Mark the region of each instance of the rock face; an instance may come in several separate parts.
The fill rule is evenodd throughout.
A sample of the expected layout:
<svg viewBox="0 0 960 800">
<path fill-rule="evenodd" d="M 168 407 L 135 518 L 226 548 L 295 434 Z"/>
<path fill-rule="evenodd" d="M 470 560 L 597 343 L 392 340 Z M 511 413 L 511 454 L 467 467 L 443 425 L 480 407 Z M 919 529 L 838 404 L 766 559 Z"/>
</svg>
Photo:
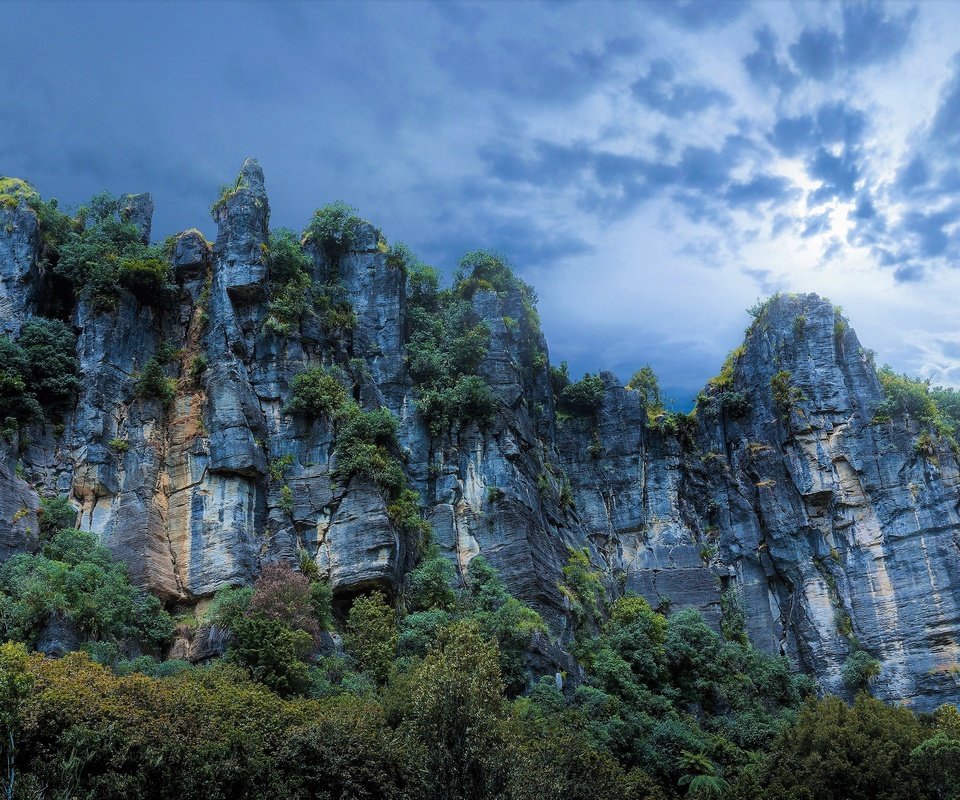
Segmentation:
<svg viewBox="0 0 960 800">
<path fill-rule="evenodd" d="M 336 424 L 285 414 L 294 375 L 311 365 L 349 364 L 356 399 L 364 409 L 387 408 L 397 417 L 405 474 L 420 494 L 433 539 L 461 571 L 480 552 L 498 568 L 510 591 L 541 608 L 554 633 L 529 655 L 547 673 L 562 660 L 571 617 L 561 587 L 569 548 L 585 548 L 613 592 L 636 590 L 662 610 L 694 606 L 716 626 L 740 607 L 750 639 L 763 650 L 784 653 L 831 691 L 844 692 L 839 670 L 854 646 L 864 648 L 883 665 L 871 688 L 879 696 L 925 708 L 960 699 L 960 468 L 946 443 L 918 452 L 919 424 L 908 419 L 874 422 L 884 396 L 871 361 L 833 306 L 814 295 L 775 297 L 759 315 L 727 371 L 723 391 L 707 387 L 692 418 L 650 417 L 641 396 L 605 372 L 602 406 L 591 417 L 558 418 L 543 339 L 519 292 L 476 291 L 470 302 L 490 331 L 490 347 L 479 370 L 500 407 L 491 425 L 466 424 L 432 438 L 419 412 L 404 356 L 409 335 L 405 274 L 388 258 L 378 232 L 365 222 L 335 256 L 307 244 L 314 284 L 339 283 L 357 318 L 352 330 L 333 334 L 310 315 L 284 336 L 267 325 L 269 205 L 260 166 L 248 159 L 235 185 L 215 207 L 218 236 L 212 247 L 195 229 L 176 236 L 170 251 L 179 299 L 163 310 L 140 304 L 129 292 L 107 313 L 80 301 L 72 312 L 84 388 L 61 426 L 33 426 L 22 441 L 3 443 L 0 464 L 0 557 L 36 546 L 36 510 L 41 496 L 68 495 L 77 506 L 80 526 L 98 532 L 138 582 L 176 604 L 196 604 L 224 585 L 249 583 L 270 560 L 313 559 L 343 600 L 374 586 L 395 591 L 416 557 L 416 541 L 393 524 L 382 493 L 366 479 L 336 480 Z M 0 209 L 0 327 L 15 335 L 46 292 L 36 214 L 23 202 Z M 135 377 L 161 350 L 177 392 L 171 404 L 135 396 Z M 121 212 L 149 238 L 153 204 L 148 195 L 124 195 Z M 208 657 L 223 646 L 214 631 L 179 638 L 176 655 Z"/>
</svg>

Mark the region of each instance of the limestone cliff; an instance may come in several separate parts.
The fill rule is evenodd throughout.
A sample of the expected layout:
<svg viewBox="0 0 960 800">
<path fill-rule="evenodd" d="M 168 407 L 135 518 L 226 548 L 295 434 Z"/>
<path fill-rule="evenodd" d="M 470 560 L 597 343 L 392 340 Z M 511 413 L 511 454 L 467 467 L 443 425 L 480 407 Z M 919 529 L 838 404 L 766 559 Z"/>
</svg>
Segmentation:
<svg viewBox="0 0 960 800">
<path fill-rule="evenodd" d="M 348 372 L 361 407 L 389 409 L 398 419 L 404 472 L 419 493 L 436 541 L 461 570 L 477 552 L 489 557 L 513 592 L 543 610 L 557 642 L 544 657 L 563 660 L 562 645 L 569 640 L 569 614 L 560 585 L 569 548 L 586 548 L 614 591 L 639 590 L 658 608 L 696 606 L 715 624 L 742 609 L 749 638 L 764 650 L 784 653 L 828 690 L 841 691 L 840 669 L 855 641 L 883 664 L 872 690 L 879 696 L 925 708 L 960 699 L 960 505 L 957 458 L 943 439 L 925 453 L 915 445 L 921 427 L 908 417 L 877 421 L 883 394 L 869 355 L 832 305 L 814 295 L 777 297 L 761 311 L 719 383 L 705 389 L 693 418 L 652 417 L 639 394 L 605 372 L 603 402 L 596 414 L 566 419 L 557 414 L 544 341 L 519 292 L 478 290 L 470 301 L 491 335 L 479 373 L 495 393 L 499 408 L 491 425 L 466 424 L 432 437 L 414 402 L 418 394 L 403 357 L 409 332 L 405 274 L 390 260 L 377 230 L 365 222 L 337 255 L 306 242 L 314 283 L 341 285 L 356 317 L 353 327 L 334 332 L 309 315 L 284 336 L 266 325 L 269 279 L 265 255 L 271 214 L 260 166 L 248 160 L 235 186 L 214 209 L 219 234 L 212 246 L 195 230 L 178 235 L 169 250 L 176 281 L 177 302 L 154 308 L 125 291 L 112 311 L 81 300 L 67 310 L 76 333 L 83 388 L 61 425 L 33 425 L 0 445 L 0 556 L 35 546 L 39 497 L 67 494 L 77 506 L 77 525 L 94 530 L 129 566 L 132 577 L 173 604 L 191 605 L 226 584 L 248 583 L 269 560 L 312 558 L 342 599 L 374 585 L 396 591 L 416 556 L 416 543 L 393 523 L 381 492 L 365 479 L 336 480 L 335 423 L 285 414 L 294 376 L 308 365 L 340 365 Z M 30 316 L 46 312 L 53 287 L 34 209 L 22 198 L 0 206 L 0 326 L 14 336 Z M 136 396 L 135 377 L 162 348 L 176 390 L 171 404 Z M 152 202 L 147 194 L 123 197 L 123 212 L 149 239 Z"/>
</svg>

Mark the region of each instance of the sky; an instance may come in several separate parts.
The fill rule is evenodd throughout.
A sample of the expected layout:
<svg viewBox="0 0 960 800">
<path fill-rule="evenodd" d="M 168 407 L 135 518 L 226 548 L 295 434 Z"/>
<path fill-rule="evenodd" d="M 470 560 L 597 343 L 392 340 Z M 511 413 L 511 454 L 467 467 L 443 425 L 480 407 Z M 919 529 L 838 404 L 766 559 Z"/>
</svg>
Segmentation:
<svg viewBox="0 0 960 800">
<path fill-rule="evenodd" d="M 303 229 L 315 208 L 338 199 L 351 203 L 392 242 L 404 241 L 424 260 L 451 275 L 461 254 L 479 248 L 498 250 L 536 290 L 552 361 L 568 360 L 572 374 L 609 368 L 624 379 L 645 363 L 654 366 L 669 397 L 684 407 L 742 338 L 749 306 L 776 291 L 816 292 L 840 305 L 878 361 L 944 385 L 960 386 L 960 3 L 715 2 L 394 2 L 238 3 L 0 3 L 5 34 L 0 56 L 0 175 L 24 177 L 68 207 L 100 191 L 153 193 L 155 239 L 195 226 L 214 237 L 208 208 L 248 155 L 261 160 L 275 225 Z"/>
</svg>

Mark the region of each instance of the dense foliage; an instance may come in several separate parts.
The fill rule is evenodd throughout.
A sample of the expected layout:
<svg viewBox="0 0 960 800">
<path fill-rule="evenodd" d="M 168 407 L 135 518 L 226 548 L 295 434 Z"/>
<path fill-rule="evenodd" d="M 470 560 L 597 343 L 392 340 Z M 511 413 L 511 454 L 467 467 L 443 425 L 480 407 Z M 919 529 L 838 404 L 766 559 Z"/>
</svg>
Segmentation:
<svg viewBox="0 0 960 800">
<path fill-rule="evenodd" d="M 109 310 L 115 307 L 122 289 L 127 289 L 142 303 L 149 305 L 163 305 L 169 301 L 174 291 L 170 265 L 161 247 L 146 245 L 142 242 L 138 228 L 126 220 L 120 200 L 104 193 L 94 197 L 77 215 L 77 223 L 57 246 L 57 256 L 54 272 L 69 281 L 78 297 L 89 299 L 98 309 Z"/>
<path fill-rule="evenodd" d="M 313 283 L 310 273 L 310 259 L 303 251 L 299 239 L 292 230 L 281 228 L 270 232 L 267 253 L 267 263 L 269 270 L 270 298 L 265 326 L 276 333 L 287 336 L 299 323 L 304 314 L 311 310 L 314 303 Z"/>
<path fill-rule="evenodd" d="M 338 624 L 331 613 L 329 586 L 281 564 L 266 567 L 253 588 L 222 589 L 209 612 L 210 621 L 229 631 L 227 657 L 203 668 L 142 658 L 100 665 L 81 652 L 56 660 L 30 655 L 16 643 L 0 646 L 0 727 L 15 798 L 58 796 L 103 800 L 139 798 L 427 798 L 431 800 L 535 800 L 552 797 L 592 800 L 703 798 L 802 800 L 810 797 L 894 800 L 956 797 L 960 787 L 960 715 L 948 706 L 930 718 L 888 707 L 862 694 L 851 708 L 837 698 L 813 699 L 808 681 L 791 672 L 785 660 L 760 654 L 731 626 L 729 640 L 716 632 L 694 611 L 658 614 L 639 596 L 620 596 L 607 605 L 603 581 L 579 551 L 572 552 L 564 580 L 566 593 L 581 606 L 575 652 L 585 669 L 584 683 L 561 691 L 557 676 L 540 676 L 527 656 L 533 642 L 550 636 L 538 614 L 508 593 L 493 568 L 478 555 L 460 580 L 439 550 L 428 549 L 393 605 L 379 591 L 356 597 Z M 68 530 L 54 536 L 41 556 L 22 556 L 4 571 L 4 621 L 11 602 L 35 603 L 39 593 L 24 582 L 9 594 L 9 574 L 46 582 L 39 597 L 55 596 L 90 636 L 123 638 L 131 635 L 130 590 L 117 567 L 88 534 Z M 344 651 L 334 651 L 322 630 L 337 623 L 343 631 Z M 34 626 L 7 629 L 7 636 L 29 641 Z M 96 604 L 63 588 L 91 586 Z M 138 637 L 157 636 L 153 627 L 132 624 Z"/>
<path fill-rule="evenodd" d="M 109 551 L 97 542 L 93 533 L 64 528 L 54 534 L 36 554 L 21 553 L 13 556 L 0 566 L 0 628 L 4 637 L 35 645 L 48 626 L 55 623 L 73 628 L 90 641 L 116 645 L 119 651 L 134 647 L 158 648 L 167 642 L 172 632 L 172 622 L 156 598 L 131 586 L 124 565 L 114 561 Z"/>
<path fill-rule="evenodd" d="M 461 261 L 461 270 L 452 289 L 440 291 L 437 271 L 417 261 L 407 248 L 392 251 L 389 257 L 406 271 L 408 284 L 408 318 L 409 334 L 406 349 L 408 369 L 418 389 L 417 405 L 425 419 L 432 435 L 439 435 L 456 423 L 475 422 L 482 425 L 488 422 L 496 411 L 497 403 L 487 383 L 476 374 L 489 348 L 490 331 L 474 308 L 471 299 L 478 289 L 505 290 L 517 282 L 508 265 L 502 259 L 487 253 L 468 254 Z"/>
<path fill-rule="evenodd" d="M 598 375 L 585 374 L 581 380 L 576 382 L 570 380 L 567 361 L 562 361 L 559 367 L 551 367 L 550 375 L 552 387 L 560 414 L 567 416 L 592 416 L 598 412 L 602 404 L 605 389 L 603 379 Z"/>
<path fill-rule="evenodd" d="M 24 423 L 55 420 L 66 410 L 80 384 L 78 376 L 79 363 L 75 355 L 76 337 L 70 327 L 61 321 L 36 317 L 24 324 L 17 341 L 5 336 L 0 337 L 0 416 L 6 430 L 12 430 Z"/>
</svg>

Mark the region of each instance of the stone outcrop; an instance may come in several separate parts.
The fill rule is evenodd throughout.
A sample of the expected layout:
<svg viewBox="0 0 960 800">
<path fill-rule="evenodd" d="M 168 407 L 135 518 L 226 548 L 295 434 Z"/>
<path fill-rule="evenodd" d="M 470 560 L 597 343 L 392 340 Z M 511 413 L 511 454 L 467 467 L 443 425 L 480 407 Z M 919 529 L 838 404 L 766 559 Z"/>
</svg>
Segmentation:
<svg viewBox="0 0 960 800">
<path fill-rule="evenodd" d="M 931 452 L 918 451 L 919 424 L 909 419 L 875 420 L 884 396 L 868 354 L 831 304 L 813 295 L 775 297 L 759 314 L 726 374 L 725 394 L 708 386 L 693 417 L 651 416 L 640 395 L 606 372 L 602 405 L 593 416 L 566 418 L 556 412 L 543 339 L 519 292 L 476 291 L 470 302 L 490 331 L 490 348 L 479 370 L 500 406 L 490 425 L 466 424 L 432 438 L 416 408 L 417 393 L 403 358 L 409 335 L 404 272 L 389 260 L 378 231 L 364 222 L 344 250 L 334 255 L 307 244 L 315 283 L 339 283 L 357 318 L 353 330 L 331 333 L 311 314 L 285 336 L 267 326 L 269 205 L 260 165 L 248 159 L 235 185 L 215 206 L 218 235 L 213 246 L 195 229 L 176 236 L 169 251 L 179 294 L 175 304 L 155 309 L 124 292 L 115 310 L 105 312 L 80 301 L 72 311 L 83 388 L 61 426 L 32 426 L 23 440 L 3 443 L 0 464 L 0 557 L 35 547 L 39 497 L 67 494 L 77 506 L 79 525 L 97 532 L 139 582 L 177 606 L 194 605 L 225 585 L 247 584 L 267 561 L 312 559 L 342 600 L 375 586 L 395 592 L 416 558 L 417 542 L 392 522 L 382 493 L 365 479 L 336 479 L 336 424 L 286 414 L 293 377 L 307 366 L 337 364 L 350 372 L 356 400 L 366 409 L 386 407 L 397 417 L 403 470 L 420 495 L 434 541 L 461 571 L 480 552 L 497 568 L 511 591 L 541 609 L 553 632 L 528 654 L 543 673 L 564 662 L 571 616 L 561 585 L 569 548 L 585 549 L 613 592 L 637 591 L 662 610 L 694 606 L 715 626 L 739 606 L 755 646 L 786 655 L 830 691 L 844 691 L 839 671 L 854 646 L 865 649 L 883 664 L 871 687 L 879 696 L 925 708 L 960 698 L 960 468 L 945 439 Z M 15 336 L 47 290 L 35 213 L 26 203 L 0 207 L 0 327 Z M 162 353 L 176 391 L 172 403 L 138 397 L 133 387 L 146 362 Z M 206 659 L 224 646 L 217 630 L 180 631 L 176 656 Z M 153 204 L 148 195 L 124 195 L 120 211 L 149 239 Z"/>
</svg>

